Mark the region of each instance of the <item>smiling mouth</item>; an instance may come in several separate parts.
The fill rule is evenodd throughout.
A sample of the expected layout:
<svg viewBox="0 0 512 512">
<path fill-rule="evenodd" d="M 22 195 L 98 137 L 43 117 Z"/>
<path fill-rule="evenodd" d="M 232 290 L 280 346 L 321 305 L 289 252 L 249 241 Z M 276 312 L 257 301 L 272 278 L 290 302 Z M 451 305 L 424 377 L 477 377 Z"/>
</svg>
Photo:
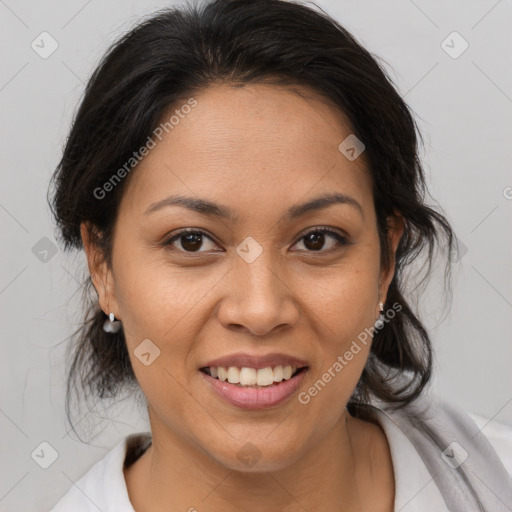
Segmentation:
<svg viewBox="0 0 512 512">
<path fill-rule="evenodd" d="M 287 381 L 299 374 L 307 370 L 308 366 L 298 367 L 289 365 L 285 366 L 279 365 L 280 366 L 261 368 L 260 369 L 245 367 L 206 367 L 200 368 L 200 371 L 219 381 L 226 382 L 242 388 L 264 388 L 278 385 L 282 382 Z"/>
</svg>

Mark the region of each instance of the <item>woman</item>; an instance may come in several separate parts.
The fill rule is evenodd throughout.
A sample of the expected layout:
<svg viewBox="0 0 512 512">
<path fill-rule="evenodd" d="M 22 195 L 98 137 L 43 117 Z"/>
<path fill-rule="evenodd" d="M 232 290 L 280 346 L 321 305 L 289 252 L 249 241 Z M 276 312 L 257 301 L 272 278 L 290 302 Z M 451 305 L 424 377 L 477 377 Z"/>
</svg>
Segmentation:
<svg viewBox="0 0 512 512">
<path fill-rule="evenodd" d="M 90 79 L 54 179 L 53 210 L 66 248 L 84 248 L 97 298 L 78 337 L 68 383 L 100 397 L 115 397 L 124 386 L 139 385 L 147 401 L 151 432 L 129 435 L 72 487 L 53 510 L 154 511 L 270 511 L 336 510 L 357 511 L 502 511 L 512 505 L 512 486 L 502 461 L 468 415 L 429 392 L 433 356 L 429 336 L 405 294 L 407 267 L 425 254 L 427 275 L 437 246 L 446 248 L 448 276 L 454 237 L 446 217 L 426 204 L 424 175 L 417 153 L 417 128 L 409 110 L 373 57 L 339 24 L 313 8 L 278 0 L 219 0 L 196 7 L 164 10 L 139 25 L 112 47 Z"/>
</svg>

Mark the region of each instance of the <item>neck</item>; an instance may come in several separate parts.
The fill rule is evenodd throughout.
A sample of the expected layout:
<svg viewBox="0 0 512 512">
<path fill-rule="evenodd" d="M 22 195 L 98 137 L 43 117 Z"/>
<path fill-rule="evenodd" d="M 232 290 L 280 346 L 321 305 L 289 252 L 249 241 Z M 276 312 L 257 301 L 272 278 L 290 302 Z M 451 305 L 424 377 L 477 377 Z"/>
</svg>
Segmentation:
<svg viewBox="0 0 512 512">
<path fill-rule="evenodd" d="M 196 509 L 200 512 L 210 510 L 265 512 L 269 510 L 281 510 L 292 511 L 322 509 L 330 510 L 334 504 L 339 505 L 339 509 L 347 511 L 365 509 L 366 504 L 380 501 L 381 507 L 371 510 L 393 510 L 382 506 L 382 493 L 389 489 L 390 482 L 377 478 L 382 466 L 382 460 L 372 440 L 378 427 L 351 417 L 346 411 L 326 436 L 288 467 L 274 471 L 244 472 L 226 468 L 188 440 L 177 437 L 167 429 L 152 424 L 153 444 L 125 473 L 130 499 L 136 510 L 159 510 L 171 512 Z M 392 497 L 388 495 L 386 503 L 392 502 Z"/>
</svg>

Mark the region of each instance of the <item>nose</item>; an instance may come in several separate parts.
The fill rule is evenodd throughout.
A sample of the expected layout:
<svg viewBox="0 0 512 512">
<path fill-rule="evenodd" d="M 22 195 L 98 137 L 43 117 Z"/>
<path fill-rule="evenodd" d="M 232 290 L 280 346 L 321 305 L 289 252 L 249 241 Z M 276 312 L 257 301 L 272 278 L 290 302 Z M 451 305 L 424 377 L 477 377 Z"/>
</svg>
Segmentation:
<svg viewBox="0 0 512 512">
<path fill-rule="evenodd" d="M 227 291 L 217 311 L 218 320 L 227 328 L 232 329 L 245 330 L 256 336 L 264 336 L 275 330 L 293 326 L 299 321 L 299 311 L 294 296 L 293 287 L 291 282 L 272 258 L 269 250 L 264 250 L 258 258 L 250 263 L 237 256 L 233 267 L 227 276 Z"/>
</svg>

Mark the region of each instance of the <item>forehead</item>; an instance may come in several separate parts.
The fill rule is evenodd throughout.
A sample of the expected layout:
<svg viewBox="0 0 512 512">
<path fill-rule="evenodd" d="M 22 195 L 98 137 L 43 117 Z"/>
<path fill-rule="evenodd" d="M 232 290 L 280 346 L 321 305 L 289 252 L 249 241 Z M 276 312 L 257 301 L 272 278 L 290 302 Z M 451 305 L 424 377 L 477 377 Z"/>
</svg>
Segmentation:
<svg viewBox="0 0 512 512">
<path fill-rule="evenodd" d="M 283 201 L 292 203 L 307 195 L 336 190 L 352 195 L 364 206 L 371 198 L 371 181 L 362 155 L 354 161 L 347 160 L 337 146 L 353 132 L 346 117 L 330 103 L 310 90 L 302 87 L 293 88 L 266 84 L 251 84 L 240 87 L 224 84 L 208 88 L 192 96 L 196 103 L 190 108 L 182 108 L 190 97 L 172 106 L 162 118 L 162 124 L 173 118 L 162 138 L 139 163 L 124 194 L 138 211 L 167 194 L 177 192 L 189 195 L 213 198 L 226 204 L 242 200 L 245 207 L 252 202 L 256 211 L 257 203 L 272 204 L 274 209 Z"/>
</svg>

